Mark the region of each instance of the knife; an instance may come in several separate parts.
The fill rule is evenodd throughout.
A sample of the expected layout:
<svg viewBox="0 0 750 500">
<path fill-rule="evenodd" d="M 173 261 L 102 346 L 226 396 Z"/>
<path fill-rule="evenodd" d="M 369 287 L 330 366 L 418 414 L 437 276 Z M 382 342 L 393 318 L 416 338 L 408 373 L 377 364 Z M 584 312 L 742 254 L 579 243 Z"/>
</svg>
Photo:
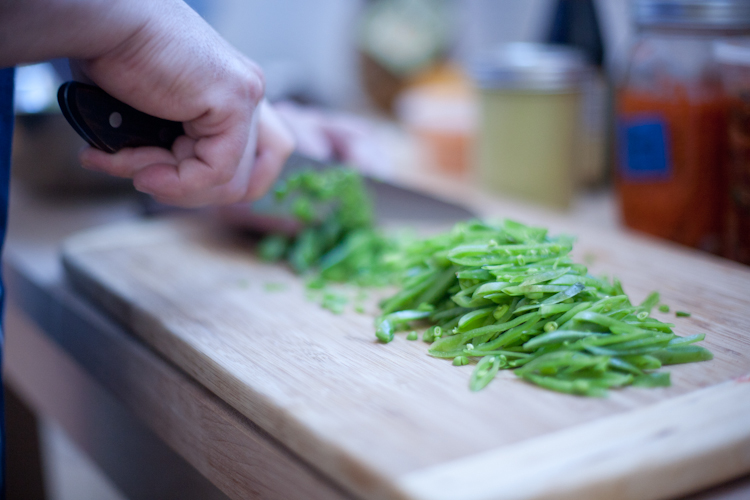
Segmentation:
<svg viewBox="0 0 750 500">
<path fill-rule="evenodd" d="M 159 118 L 144 113 L 114 98 L 98 87 L 78 82 L 70 81 L 61 85 L 58 91 L 58 101 L 63 114 L 75 131 L 93 147 L 109 153 L 114 153 L 126 147 L 154 146 L 170 149 L 176 138 L 184 134 L 183 123 Z M 366 185 L 374 200 L 376 217 L 379 223 L 408 222 L 452 223 L 474 217 L 471 212 L 460 206 L 366 176 L 364 176 Z M 330 165 L 294 152 L 285 164 L 280 175 L 282 178 L 303 168 L 325 168 Z M 281 217 L 280 210 L 273 201 L 273 196 L 267 195 L 252 204 L 252 211 Z"/>
</svg>

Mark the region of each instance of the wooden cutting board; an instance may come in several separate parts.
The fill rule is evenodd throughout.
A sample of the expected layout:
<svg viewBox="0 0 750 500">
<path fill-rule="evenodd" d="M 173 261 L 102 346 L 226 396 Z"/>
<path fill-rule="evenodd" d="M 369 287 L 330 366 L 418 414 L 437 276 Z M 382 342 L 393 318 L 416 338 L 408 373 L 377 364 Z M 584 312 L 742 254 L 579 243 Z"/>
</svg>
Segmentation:
<svg viewBox="0 0 750 500">
<path fill-rule="evenodd" d="M 656 312 L 659 318 L 676 323 L 677 334 L 707 333 L 704 345 L 715 353 L 713 361 L 671 367 L 672 388 L 614 390 L 606 400 L 576 397 L 538 389 L 503 371 L 485 390 L 474 394 L 467 389 L 472 366 L 454 367 L 450 361 L 430 358 L 422 341 L 407 342 L 402 334 L 386 346 L 374 340 L 374 304 L 363 315 L 350 310 L 337 316 L 306 297 L 305 283 L 282 266 L 263 264 L 254 257 L 251 245 L 198 218 L 184 218 L 131 223 L 92 230 L 67 240 L 62 253 L 70 280 L 159 352 L 324 473 L 361 498 L 462 499 L 649 499 L 679 495 L 750 472 L 750 270 L 743 266 L 621 234 L 581 229 L 576 257 L 592 262 L 591 271 L 617 275 L 635 302 L 657 289 L 672 308 L 692 312 L 690 319 Z"/>
</svg>

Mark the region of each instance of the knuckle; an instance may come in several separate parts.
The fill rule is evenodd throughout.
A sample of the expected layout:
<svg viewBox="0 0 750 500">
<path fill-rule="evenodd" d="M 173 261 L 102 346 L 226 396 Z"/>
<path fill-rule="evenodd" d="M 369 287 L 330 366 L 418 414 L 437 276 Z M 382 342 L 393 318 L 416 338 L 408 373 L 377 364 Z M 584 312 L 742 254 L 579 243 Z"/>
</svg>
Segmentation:
<svg viewBox="0 0 750 500">
<path fill-rule="evenodd" d="M 206 181 L 213 186 L 217 186 L 222 185 L 228 183 L 233 179 L 235 175 L 236 169 L 226 168 L 213 168 L 210 176 Z"/>
<path fill-rule="evenodd" d="M 249 63 L 244 69 L 245 69 L 240 76 L 240 81 L 237 90 L 241 99 L 246 102 L 250 102 L 255 105 L 260 102 L 264 95 L 265 91 L 265 77 L 261 69 L 253 63 Z"/>
</svg>

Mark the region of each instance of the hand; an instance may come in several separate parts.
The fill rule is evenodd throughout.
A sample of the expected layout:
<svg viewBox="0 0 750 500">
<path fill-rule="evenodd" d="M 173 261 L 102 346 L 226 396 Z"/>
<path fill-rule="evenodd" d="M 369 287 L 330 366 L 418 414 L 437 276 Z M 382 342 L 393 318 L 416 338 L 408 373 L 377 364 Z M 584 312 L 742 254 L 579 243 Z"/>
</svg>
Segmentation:
<svg viewBox="0 0 750 500">
<path fill-rule="evenodd" d="M 111 155 L 89 147 L 81 152 L 80 159 L 84 167 L 117 176 L 132 178 L 136 189 L 148 193 L 161 202 L 183 206 L 231 203 L 259 198 L 270 186 L 293 148 L 293 138 L 270 106 L 262 100 L 264 84 L 260 69 L 223 40 L 196 14 L 181 2 L 153 2 L 147 21 L 135 34 L 105 53 L 76 61 L 75 69 L 115 97 L 146 113 L 159 117 L 183 122 L 186 134 L 175 141 L 171 151 L 152 147 L 128 148 Z"/>
</svg>

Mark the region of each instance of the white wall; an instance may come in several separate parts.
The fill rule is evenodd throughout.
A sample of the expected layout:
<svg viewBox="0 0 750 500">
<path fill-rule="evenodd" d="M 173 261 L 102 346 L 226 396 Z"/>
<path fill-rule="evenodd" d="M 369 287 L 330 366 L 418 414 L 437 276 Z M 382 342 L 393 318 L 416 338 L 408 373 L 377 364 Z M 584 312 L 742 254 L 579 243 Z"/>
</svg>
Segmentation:
<svg viewBox="0 0 750 500">
<path fill-rule="evenodd" d="M 309 87 L 316 96 L 325 102 L 348 104 L 357 100 L 359 95 L 355 53 L 353 42 L 356 30 L 355 22 L 362 2 L 357 0 L 216 0 L 210 3 L 207 17 L 217 30 L 233 44 L 260 64 L 266 72 L 271 94 L 286 91 L 290 85 L 294 91 L 299 86 Z"/>
<path fill-rule="evenodd" d="M 191 0 L 211 24 L 234 45 L 262 65 L 266 73 L 271 97 L 292 90 L 309 89 L 316 98 L 328 104 L 353 107 L 362 101 L 358 75 L 355 43 L 357 15 L 365 0 Z M 497 43 L 513 41 L 535 41 L 541 37 L 549 22 L 552 0 L 450 0 L 453 4 L 453 14 L 457 31 L 454 54 L 460 60 L 466 60 L 471 54 Z M 596 0 L 609 55 L 627 46 L 631 32 L 627 0 Z"/>
</svg>

